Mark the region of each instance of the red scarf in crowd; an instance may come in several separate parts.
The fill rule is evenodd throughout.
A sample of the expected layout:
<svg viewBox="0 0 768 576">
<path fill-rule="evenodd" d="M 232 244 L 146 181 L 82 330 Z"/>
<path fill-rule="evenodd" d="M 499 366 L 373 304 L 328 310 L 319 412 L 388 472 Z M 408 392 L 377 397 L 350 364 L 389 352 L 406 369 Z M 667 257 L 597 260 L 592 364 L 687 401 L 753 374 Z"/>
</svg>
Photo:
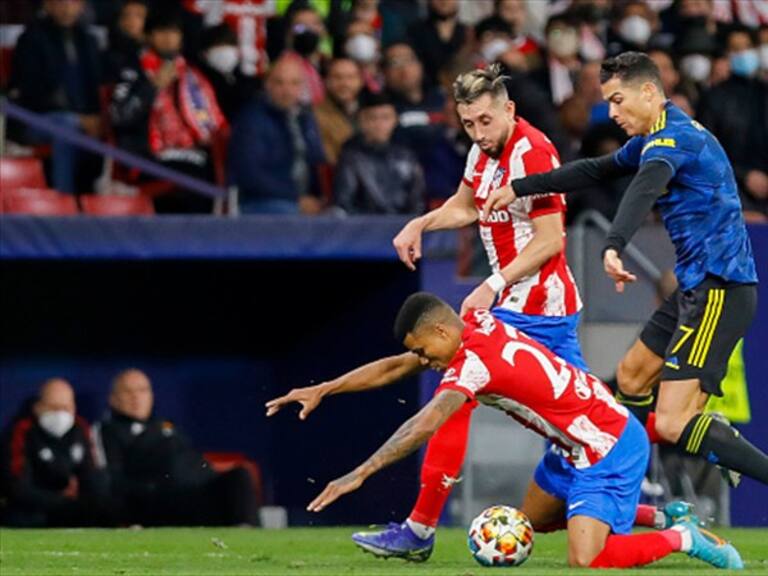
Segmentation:
<svg viewBox="0 0 768 576">
<path fill-rule="evenodd" d="M 174 61 L 177 73 L 177 80 L 158 92 L 150 115 L 149 126 L 149 138 L 150 150 L 156 154 L 167 149 L 188 149 L 208 144 L 213 134 L 226 125 L 226 121 L 218 105 L 213 89 L 205 77 L 195 69 L 187 64 L 183 57 L 177 56 Z M 145 51 L 141 58 L 142 69 L 150 77 L 157 73 L 166 62 L 152 51 Z"/>
</svg>

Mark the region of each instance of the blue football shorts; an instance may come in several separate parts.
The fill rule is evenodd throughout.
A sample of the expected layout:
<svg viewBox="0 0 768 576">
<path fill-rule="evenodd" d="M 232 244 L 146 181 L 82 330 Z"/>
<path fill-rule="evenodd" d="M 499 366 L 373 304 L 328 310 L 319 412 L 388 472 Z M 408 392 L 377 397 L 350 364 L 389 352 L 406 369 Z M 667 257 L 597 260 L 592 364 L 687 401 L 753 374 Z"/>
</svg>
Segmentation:
<svg viewBox="0 0 768 576">
<path fill-rule="evenodd" d="M 538 486 L 546 492 L 565 502 L 567 519 L 578 515 L 588 516 L 608 524 L 614 534 L 628 534 L 633 526 L 641 493 L 641 484 L 649 462 L 650 446 L 646 432 L 634 416 L 630 416 L 618 441 L 604 458 L 591 467 L 577 469 L 556 451 L 548 450 L 535 470 L 534 479 Z"/>
</svg>

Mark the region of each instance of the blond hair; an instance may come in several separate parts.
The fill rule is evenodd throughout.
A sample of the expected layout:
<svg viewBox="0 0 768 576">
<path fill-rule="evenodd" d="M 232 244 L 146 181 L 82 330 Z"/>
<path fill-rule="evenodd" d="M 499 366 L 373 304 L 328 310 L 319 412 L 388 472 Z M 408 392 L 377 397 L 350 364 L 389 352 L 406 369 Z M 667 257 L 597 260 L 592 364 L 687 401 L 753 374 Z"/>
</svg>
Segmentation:
<svg viewBox="0 0 768 576">
<path fill-rule="evenodd" d="M 506 101 L 508 97 L 507 89 L 504 82 L 510 78 L 502 74 L 501 64 L 496 63 L 484 69 L 478 69 L 459 75 L 453 83 L 454 98 L 457 104 L 469 104 L 475 101 L 484 94 L 488 93 L 495 99 L 497 98 Z"/>
</svg>

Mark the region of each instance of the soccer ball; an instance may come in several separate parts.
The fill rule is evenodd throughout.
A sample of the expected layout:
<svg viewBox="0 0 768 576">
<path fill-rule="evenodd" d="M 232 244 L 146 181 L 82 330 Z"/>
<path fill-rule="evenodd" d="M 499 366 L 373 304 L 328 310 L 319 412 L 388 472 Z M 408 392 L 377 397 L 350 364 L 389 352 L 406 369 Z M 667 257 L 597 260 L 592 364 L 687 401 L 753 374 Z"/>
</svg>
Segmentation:
<svg viewBox="0 0 768 576">
<path fill-rule="evenodd" d="M 499 505 L 485 510 L 473 520 L 468 533 L 468 545 L 473 556 L 477 562 L 485 566 L 518 566 L 525 562 L 530 555 L 533 547 L 534 534 L 532 526 L 526 515 L 516 508 Z"/>
</svg>

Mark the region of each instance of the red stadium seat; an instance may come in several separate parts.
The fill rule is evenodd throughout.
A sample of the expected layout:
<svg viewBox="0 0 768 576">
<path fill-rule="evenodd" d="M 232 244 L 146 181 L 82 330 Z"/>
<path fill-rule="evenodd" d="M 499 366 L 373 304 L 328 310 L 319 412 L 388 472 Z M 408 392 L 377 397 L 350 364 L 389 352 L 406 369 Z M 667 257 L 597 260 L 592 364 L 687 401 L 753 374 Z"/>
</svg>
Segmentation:
<svg viewBox="0 0 768 576">
<path fill-rule="evenodd" d="M 257 506 L 263 505 L 264 501 L 262 479 L 260 468 L 256 462 L 240 452 L 207 452 L 203 454 L 205 460 L 209 462 L 213 470 L 220 473 L 228 471 L 236 467 L 243 467 L 248 471 L 251 478 L 255 499 Z"/>
<path fill-rule="evenodd" d="M 3 204 L 4 212 L 10 214 L 25 214 L 43 216 L 62 216 L 78 214 L 78 206 L 74 196 L 62 194 L 55 190 L 44 188 L 21 188 L 14 190 L 6 191 L 3 196 Z"/>
<path fill-rule="evenodd" d="M 148 197 L 140 195 L 136 196 L 114 195 L 84 195 L 80 197 L 81 206 L 85 214 L 104 216 L 119 216 L 152 215 L 155 213 L 152 201 Z"/>
<path fill-rule="evenodd" d="M 10 157 L 0 157 L 0 188 L 7 192 L 19 188 L 46 188 L 47 186 L 42 163 L 39 159 L 26 157 L 22 158 Z"/>
</svg>

